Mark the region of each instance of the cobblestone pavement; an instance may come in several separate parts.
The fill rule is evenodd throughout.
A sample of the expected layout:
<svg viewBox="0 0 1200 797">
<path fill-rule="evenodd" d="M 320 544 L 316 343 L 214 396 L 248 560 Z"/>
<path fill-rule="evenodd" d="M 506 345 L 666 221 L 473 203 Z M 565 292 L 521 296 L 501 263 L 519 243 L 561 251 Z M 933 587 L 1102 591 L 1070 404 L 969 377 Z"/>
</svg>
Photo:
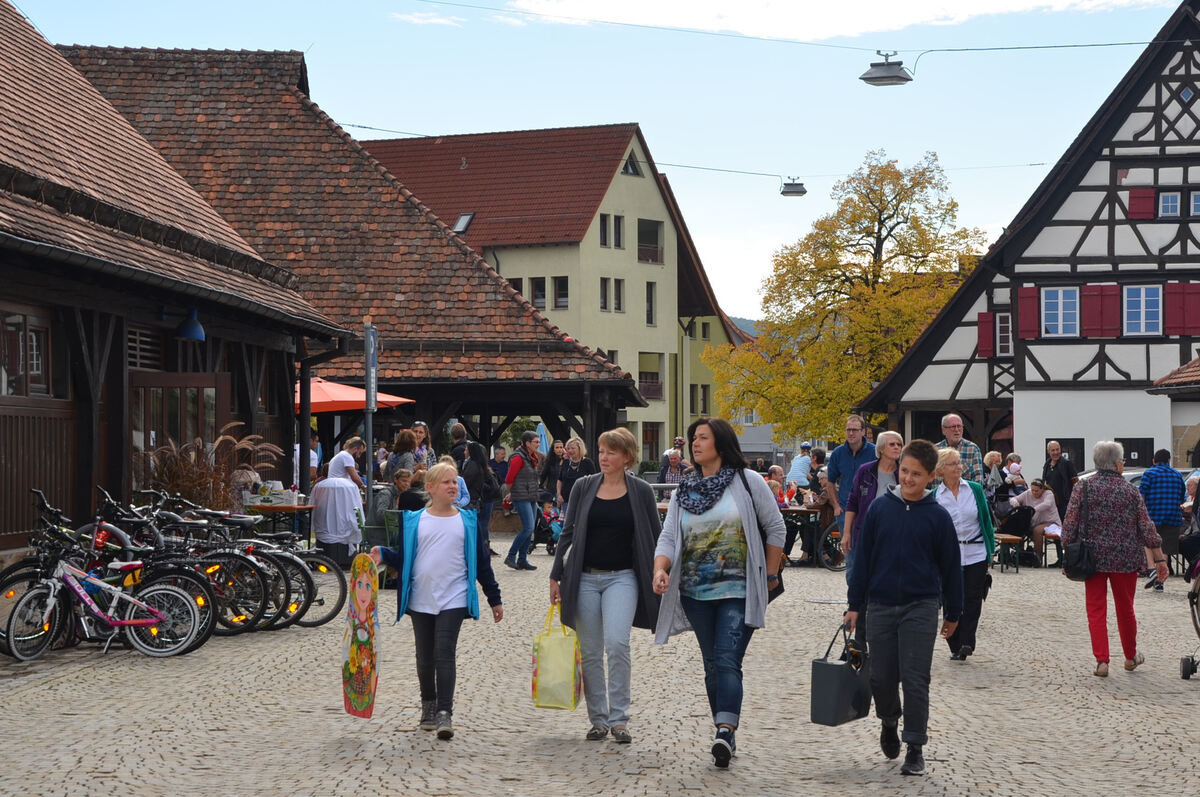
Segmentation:
<svg viewBox="0 0 1200 797">
<path fill-rule="evenodd" d="M 364 721 L 344 714 L 340 694 L 340 624 L 214 640 L 190 656 L 156 661 L 125 651 L 101 655 L 92 647 L 55 653 L 32 665 L 0 660 L 0 702 L 6 719 L 0 780 L 2 794 L 411 794 L 432 795 L 527 794 L 670 795 L 733 791 L 754 795 L 819 793 L 828 789 L 890 788 L 912 795 L 1066 795 L 1120 792 L 1142 787 L 1164 795 L 1195 794 L 1191 763 L 1200 743 L 1194 711 L 1200 684 L 1180 679 L 1178 661 L 1196 648 L 1183 582 L 1174 578 L 1164 594 L 1138 590 L 1136 605 L 1147 664 L 1132 673 L 1124 672 L 1113 622 L 1114 667 L 1109 679 L 1093 678 L 1081 587 L 1045 569 L 998 573 L 980 625 L 980 651 L 965 664 L 951 662 L 941 641 L 934 659 L 928 776 L 906 779 L 879 753 L 875 718 L 832 729 L 808 722 L 810 660 L 822 654 L 840 617 L 844 576 L 810 568 L 789 569 L 786 594 L 768 610 L 769 628 L 755 634 L 745 664 L 745 701 L 737 755 L 727 771 L 714 769 L 708 750 L 711 732 L 697 648 L 691 634 L 656 647 L 646 631 L 634 631 L 633 745 L 586 742 L 587 712 L 535 710 L 529 696 L 530 642 L 546 614 L 548 559 L 539 547 L 536 573 L 497 568 L 507 609 L 503 623 L 468 622 L 460 637 L 455 739 L 444 743 L 416 729 L 419 706 L 409 622 L 393 625 L 395 592 L 384 595 L 380 688 L 374 718 Z"/>
</svg>

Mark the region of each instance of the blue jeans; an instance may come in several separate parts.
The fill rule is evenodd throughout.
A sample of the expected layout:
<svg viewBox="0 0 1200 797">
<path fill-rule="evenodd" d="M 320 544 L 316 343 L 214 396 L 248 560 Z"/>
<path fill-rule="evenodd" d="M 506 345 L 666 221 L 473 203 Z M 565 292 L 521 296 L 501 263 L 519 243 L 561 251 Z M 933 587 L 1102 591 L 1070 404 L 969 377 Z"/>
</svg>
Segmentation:
<svg viewBox="0 0 1200 797">
<path fill-rule="evenodd" d="M 606 573 L 581 573 L 577 599 L 575 629 L 579 637 L 584 692 L 591 724 L 608 728 L 626 725 L 631 699 L 631 671 L 630 634 L 637 605 L 637 582 L 633 569 Z M 604 664 L 606 655 L 608 668 L 606 681 Z"/>
<path fill-rule="evenodd" d="M 701 651 L 705 672 L 705 685 L 714 725 L 738 726 L 743 693 L 742 682 L 742 661 L 754 629 L 745 624 L 745 598 L 733 598 L 714 600 L 698 600 L 680 595 L 681 605 L 694 631 Z"/>
<path fill-rule="evenodd" d="M 533 535 L 535 519 L 535 501 L 513 501 L 513 505 L 521 521 L 522 527 L 515 539 L 506 557 L 507 560 L 514 560 L 522 564 L 527 562 L 529 543 Z"/>
</svg>

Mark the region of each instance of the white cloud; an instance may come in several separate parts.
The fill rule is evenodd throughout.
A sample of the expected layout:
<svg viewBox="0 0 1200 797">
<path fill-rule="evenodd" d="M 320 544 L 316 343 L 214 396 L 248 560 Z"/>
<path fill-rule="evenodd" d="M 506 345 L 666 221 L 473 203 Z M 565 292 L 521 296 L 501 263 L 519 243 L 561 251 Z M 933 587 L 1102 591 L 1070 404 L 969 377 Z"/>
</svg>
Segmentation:
<svg viewBox="0 0 1200 797">
<path fill-rule="evenodd" d="M 461 27 L 463 23 L 468 21 L 464 18 L 455 16 L 446 16 L 433 12 L 415 12 L 406 14 L 394 13 L 390 15 L 394 20 L 417 25 L 439 25 L 457 27 Z"/>
<path fill-rule="evenodd" d="M 1030 12 L 1105 11 L 1123 8 L 1176 7 L 1176 0 L 969 0 L 861 0 L 851 3 L 820 3 L 791 0 L 745 0 L 735 3 L 722 0 L 513 0 L 508 5 L 514 9 L 567 18 L 739 33 L 744 35 L 812 41 L 886 31 L 894 31 L 921 24 L 955 25 L 979 16 Z"/>
<path fill-rule="evenodd" d="M 514 16 L 506 15 L 494 15 L 490 18 L 495 22 L 496 22 L 516 27 L 525 27 L 528 23 L 523 19 Z"/>
</svg>

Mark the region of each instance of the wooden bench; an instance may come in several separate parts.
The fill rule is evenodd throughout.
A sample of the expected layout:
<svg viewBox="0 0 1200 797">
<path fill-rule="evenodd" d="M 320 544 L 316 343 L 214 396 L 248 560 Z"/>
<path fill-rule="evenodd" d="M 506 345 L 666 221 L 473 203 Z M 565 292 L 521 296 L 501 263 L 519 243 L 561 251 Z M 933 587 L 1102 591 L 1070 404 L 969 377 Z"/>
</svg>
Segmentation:
<svg viewBox="0 0 1200 797">
<path fill-rule="evenodd" d="M 1012 554 L 1012 560 L 1015 572 L 1019 573 L 1019 558 L 1023 538 L 1016 535 L 1000 533 L 995 533 L 995 539 L 999 547 L 998 552 L 999 561 L 1001 572 L 1004 572 L 1008 564 L 1008 555 Z"/>
</svg>

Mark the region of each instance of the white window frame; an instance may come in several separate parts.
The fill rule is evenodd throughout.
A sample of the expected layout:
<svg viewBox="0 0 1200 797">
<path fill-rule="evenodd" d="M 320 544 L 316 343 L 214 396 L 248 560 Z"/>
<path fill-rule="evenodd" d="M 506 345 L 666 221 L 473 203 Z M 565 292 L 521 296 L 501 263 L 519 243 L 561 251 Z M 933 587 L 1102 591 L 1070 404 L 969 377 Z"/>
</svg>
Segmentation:
<svg viewBox="0 0 1200 797">
<path fill-rule="evenodd" d="M 1167 191 L 1158 193 L 1158 218 L 1178 218 L 1181 214 L 1181 193 L 1177 191 Z M 1173 212 L 1166 207 L 1173 202 L 1174 208 Z"/>
<path fill-rule="evenodd" d="M 1200 218 L 1200 191 L 1194 191 L 1190 193 L 1191 209 L 1190 216 L 1194 218 Z"/>
<path fill-rule="evenodd" d="M 1041 337 L 1052 338 L 1077 338 L 1080 334 L 1080 288 L 1076 286 L 1043 288 L 1040 292 L 1041 305 L 1040 322 Z M 1073 329 L 1065 330 L 1066 323 L 1064 319 L 1063 300 L 1067 295 L 1073 295 L 1074 308 L 1071 312 L 1073 316 Z M 1050 302 L 1051 294 L 1055 294 L 1054 301 L 1058 318 L 1058 326 L 1057 331 L 1049 331 L 1047 320 L 1047 306 Z"/>
<path fill-rule="evenodd" d="M 1013 355 L 1012 312 L 996 312 L 994 316 L 995 326 L 995 357 L 1011 358 Z"/>
<path fill-rule="evenodd" d="M 1158 336 L 1163 334 L 1163 285 L 1138 285 L 1136 286 L 1124 286 L 1122 294 L 1122 322 L 1123 334 L 1129 336 Z M 1146 304 L 1152 295 L 1157 305 L 1155 309 L 1156 317 L 1153 325 L 1148 325 L 1146 317 Z"/>
</svg>

